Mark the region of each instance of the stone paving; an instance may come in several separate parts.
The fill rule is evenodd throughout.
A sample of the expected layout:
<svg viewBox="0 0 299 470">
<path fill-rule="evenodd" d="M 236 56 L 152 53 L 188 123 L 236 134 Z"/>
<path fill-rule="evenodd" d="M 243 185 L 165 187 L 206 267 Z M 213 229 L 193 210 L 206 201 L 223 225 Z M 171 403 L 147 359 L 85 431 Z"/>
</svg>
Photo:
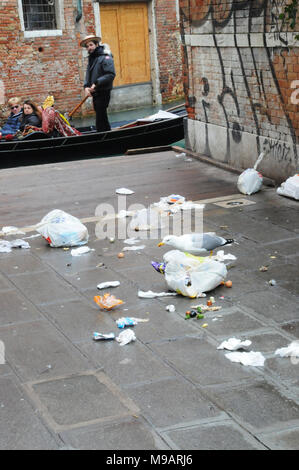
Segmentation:
<svg viewBox="0 0 299 470">
<path fill-rule="evenodd" d="M 62 209 L 84 220 L 91 236 L 88 245 L 93 251 L 80 257 L 72 257 L 69 250 L 50 248 L 41 237 L 27 239 L 32 248 L 0 255 L 0 339 L 5 347 L 5 364 L 0 365 L 0 449 L 15 449 L 199 450 L 208 449 L 299 449 L 299 366 L 274 354 L 275 350 L 299 338 L 298 280 L 299 242 L 298 202 L 277 195 L 275 189 L 265 187 L 258 194 L 244 197 L 237 192 L 235 175 L 193 159 L 189 161 L 168 152 L 21 168 L 0 171 L 1 215 L 0 226 L 27 227 L 25 237 L 37 234 L 31 227 L 53 208 Z M 204 229 L 238 241 L 224 250 L 238 257 L 227 273 L 233 284 L 231 290 L 221 285 L 211 293 L 222 310 L 208 313 L 203 320 L 185 320 L 185 311 L 196 301 L 181 296 L 155 299 L 139 299 L 137 290 L 167 291 L 165 279 L 151 267 L 151 260 L 161 261 L 168 248 L 157 248 L 158 239 L 141 240 L 147 247 L 139 252 L 127 252 L 123 260 L 116 257 L 125 244 L 117 238 L 114 243 L 96 238 L 95 210 L 100 203 L 110 203 L 117 210 L 118 201 L 114 189 L 125 186 L 136 192 L 127 198 L 127 204 L 149 204 L 175 192 L 195 201 L 205 201 Z M 223 340 L 233 336 L 252 340 L 252 350 L 261 351 L 266 358 L 264 367 L 247 367 L 229 361 L 217 347 Z M 116 341 L 96 342 L 91 338 L 94 331 L 119 333 L 114 320 L 122 316 L 134 316 L 150 320 L 133 327 L 137 340 L 122 348 Z M 110 291 L 126 303 L 109 312 L 102 310 L 93 302 L 99 282 L 119 280 L 120 286 Z M 241 198 L 253 204 L 222 207 L 219 202 Z M 177 307 L 173 314 L 164 309 L 170 302 Z M 258 270 L 263 265 L 269 266 L 267 272 Z M 268 283 L 272 278 L 277 282 L 274 287 Z M 19 234 L 6 240 L 23 237 Z"/>
</svg>

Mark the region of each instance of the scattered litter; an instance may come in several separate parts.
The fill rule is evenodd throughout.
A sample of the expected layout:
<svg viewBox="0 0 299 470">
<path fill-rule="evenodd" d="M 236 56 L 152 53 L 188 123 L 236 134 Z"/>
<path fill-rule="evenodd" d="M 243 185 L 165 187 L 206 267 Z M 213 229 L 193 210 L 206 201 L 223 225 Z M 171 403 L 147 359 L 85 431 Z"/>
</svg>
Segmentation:
<svg viewBox="0 0 299 470">
<path fill-rule="evenodd" d="M 117 257 L 120 259 L 125 257 L 124 253 L 123 252 L 119 252 L 121 253 L 118 253 Z"/>
<path fill-rule="evenodd" d="M 8 253 L 12 251 L 12 248 L 16 248 L 29 249 L 30 247 L 29 243 L 21 239 L 17 239 L 12 241 L 0 240 L 0 253 Z"/>
<path fill-rule="evenodd" d="M 71 250 L 71 255 L 74 256 L 80 256 L 87 253 L 91 251 L 91 249 L 89 247 L 85 246 L 86 247 L 81 247 L 74 249 Z"/>
<path fill-rule="evenodd" d="M 292 198 L 296 200 L 299 200 L 299 174 L 297 174 L 293 176 L 288 178 L 285 182 L 284 181 L 278 189 L 277 187 L 277 192 L 279 195 L 286 196 Z"/>
<path fill-rule="evenodd" d="M 201 312 L 201 310 L 195 310 L 194 309 L 186 311 L 185 315 L 185 319 L 195 318 L 196 317 L 198 319 L 203 319 L 204 317 L 204 316 Z"/>
<path fill-rule="evenodd" d="M 257 167 L 261 162 L 266 154 L 265 152 L 262 152 L 258 158 L 253 168 L 249 168 L 242 172 L 238 179 L 237 184 L 239 191 L 243 194 L 250 195 L 257 192 L 261 189 L 263 182 L 263 178 L 262 174 L 257 171 Z"/>
<path fill-rule="evenodd" d="M 116 336 L 116 341 L 120 343 L 120 346 L 123 346 L 131 342 L 131 341 L 135 341 L 136 339 L 135 333 L 130 329 L 128 329 L 121 332 L 117 338 Z"/>
<path fill-rule="evenodd" d="M 110 295 L 110 293 L 107 293 L 103 295 L 105 296 L 94 296 L 94 301 L 102 308 L 107 309 L 105 310 L 110 310 L 115 307 L 124 303 L 122 300 L 118 299 L 113 295 Z"/>
<path fill-rule="evenodd" d="M 115 339 L 115 335 L 114 333 L 104 334 L 103 334 L 96 332 L 93 333 L 93 338 L 95 341 L 102 340 L 110 340 Z"/>
<path fill-rule="evenodd" d="M 131 211 L 122 210 L 117 214 L 117 218 L 123 218 L 133 216 L 135 212 Z"/>
<path fill-rule="evenodd" d="M 124 243 L 127 244 L 131 245 L 135 245 L 135 244 L 140 242 L 140 239 L 137 237 L 134 237 L 124 240 Z"/>
<path fill-rule="evenodd" d="M 47 240 L 51 247 L 74 246 L 85 245 L 88 241 L 89 236 L 87 228 L 81 223 L 79 219 L 61 210 L 53 210 L 46 215 L 36 227 L 37 232 L 39 233 Z"/>
<path fill-rule="evenodd" d="M 207 322 L 206 324 L 205 322 L 204 324 L 200 326 L 203 328 L 207 328 L 208 326 Z"/>
<path fill-rule="evenodd" d="M 166 311 L 168 311 L 172 313 L 173 312 L 175 312 L 176 308 L 175 309 L 175 305 L 171 304 L 166 306 Z"/>
<path fill-rule="evenodd" d="M 116 188 L 116 192 L 117 194 L 126 195 L 130 195 L 134 193 L 135 192 L 127 188 L 118 188 L 117 190 Z"/>
<path fill-rule="evenodd" d="M 232 337 L 234 338 L 230 338 L 227 340 L 222 342 L 217 348 L 219 350 L 226 349 L 232 351 L 236 351 L 240 349 L 246 349 L 253 343 L 249 340 L 247 340 L 243 341 L 239 339 Z"/>
<path fill-rule="evenodd" d="M 278 349 L 275 351 L 275 355 L 279 355 L 281 357 L 299 357 L 299 342 L 297 339 L 289 344 L 289 346 L 282 348 Z"/>
<path fill-rule="evenodd" d="M 200 312 L 206 312 L 208 311 L 213 312 L 221 310 L 223 308 L 220 306 L 208 306 L 203 304 L 199 304 L 199 305 L 192 306 L 190 307 L 198 310 L 199 311 L 200 309 Z"/>
<path fill-rule="evenodd" d="M 227 270 L 224 264 L 210 259 L 207 257 L 198 257 L 190 255 L 177 250 L 171 250 L 165 254 L 163 258 L 165 263 L 165 279 L 169 289 L 174 291 L 184 296 L 195 298 L 206 292 L 214 289 L 223 281 L 227 274 Z"/>
<path fill-rule="evenodd" d="M 212 259 L 216 261 L 223 262 L 227 260 L 235 260 L 238 258 L 234 255 L 230 254 L 224 254 L 224 250 L 219 250 L 216 255 L 214 255 L 213 254 Z"/>
<path fill-rule="evenodd" d="M 225 355 L 231 362 L 235 362 L 240 363 L 245 366 L 263 367 L 264 366 L 265 358 L 260 352 L 256 352 L 252 351 L 250 352 L 233 352 L 225 354 Z"/>
<path fill-rule="evenodd" d="M 269 281 L 269 285 L 274 286 L 275 286 L 277 285 L 277 281 L 273 279 Z"/>
<path fill-rule="evenodd" d="M 135 246 L 131 246 L 125 247 L 124 246 L 123 251 L 136 251 L 141 250 L 145 248 L 145 245 L 133 245 Z"/>
<path fill-rule="evenodd" d="M 97 285 L 97 289 L 99 289 L 99 290 L 111 287 L 116 287 L 120 285 L 120 282 L 118 281 L 107 281 L 109 282 L 104 282 Z"/>
<path fill-rule="evenodd" d="M 260 272 L 267 272 L 268 270 L 268 266 L 261 266 L 259 269 Z"/>
<path fill-rule="evenodd" d="M 26 233 L 22 231 L 17 228 L 18 227 L 12 226 L 4 226 L 1 231 L 0 233 L 3 235 L 11 235 L 20 234 L 24 234 Z"/>
<path fill-rule="evenodd" d="M 114 237 L 110 237 L 109 240 L 110 243 L 114 243 L 115 242 L 115 238 Z"/>
<path fill-rule="evenodd" d="M 140 290 L 138 292 L 138 297 L 143 298 L 151 298 L 167 296 L 175 296 L 178 294 L 173 292 L 171 293 L 167 292 L 163 292 L 157 293 L 150 290 L 145 292 Z"/>
<path fill-rule="evenodd" d="M 180 152 L 182 153 L 175 154 L 175 157 L 179 158 L 180 157 L 186 157 L 186 153 L 184 152 Z"/>
<path fill-rule="evenodd" d="M 132 317 L 123 317 L 117 320 L 116 321 L 117 326 L 122 329 L 126 326 L 133 326 L 138 324 L 139 323 L 143 322 L 147 322 L 150 320 L 148 319 L 144 319 Z"/>
<path fill-rule="evenodd" d="M 166 215 L 161 213 L 150 206 L 149 208 L 144 208 L 135 212 L 130 222 L 129 226 L 131 230 L 140 231 L 147 231 L 153 229 L 163 228 L 165 225 L 163 218 L 163 216 L 165 220 Z"/>
</svg>

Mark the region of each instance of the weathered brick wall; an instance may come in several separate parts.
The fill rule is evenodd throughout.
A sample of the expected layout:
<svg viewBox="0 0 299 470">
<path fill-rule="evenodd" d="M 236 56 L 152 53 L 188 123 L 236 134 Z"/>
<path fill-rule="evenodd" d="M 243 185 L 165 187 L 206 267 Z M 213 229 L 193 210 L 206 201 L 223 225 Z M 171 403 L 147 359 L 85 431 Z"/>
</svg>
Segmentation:
<svg viewBox="0 0 299 470">
<path fill-rule="evenodd" d="M 194 150 L 241 168 L 252 166 L 260 152 L 267 148 L 269 152 L 261 167 L 265 174 L 276 179 L 282 179 L 298 170 L 299 136 L 299 93 L 294 90 L 299 87 L 299 41 L 295 41 L 293 31 L 278 18 L 286 1 L 280 0 L 267 1 L 263 0 L 240 1 L 234 0 L 181 0 L 181 26 L 184 37 L 184 56 L 186 71 L 184 79 L 189 118 L 187 127 L 188 145 Z M 297 25 L 294 31 L 299 31 L 299 18 L 297 14 Z"/>
<path fill-rule="evenodd" d="M 87 62 L 87 58 L 79 46 L 80 39 L 87 34 L 95 33 L 95 20 L 93 4 L 93 0 L 83 0 L 83 13 L 81 21 L 76 23 L 75 19 L 77 15 L 77 0 L 64 0 L 64 19 L 65 25 L 62 36 L 54 36 L 31 38 L 24 38 L 24 33 L 21 29 L 17 0 L 0 0 L 0 79 L 4 84 L 6 100 L 13 96 L 19 96 L 23 99 L 30 98 L 41 104 L 49 93 L 53 94 L 58 108 L 63 112 L 72 110 L 81 100 L 83 96 L 83 83 Z M 180 45 L 180 39 L 179 22 L 177 16 L 177 0 L 156 0 L 156 19 L 159 69 L 162 99 L 167 102 L 183 95 L 182 74 L 182 59 Z M 86 113 L 93 112 L 91 100 L 81 109 Z"/>
<path fill-rule="evenodd" d="M 183 96 L 182 69 L 183 71 L 182 58 L 181 41 L 179 24 L 178 5 L 176 0 L 157 0 L 155 7 L 158 54 L 158 59 L 159 65 L 161 93 L 163 101 L 170 101 Z"/>
<path fill-rule="evenodd" d="M 24 34 L 21 30 L 17 1 L 13 0 L 1 0 L 0 5 L 0 78 L 4 83 L 6 100 L 12 96 L 19 96 L 24 99 L 29 98 L 34 99 L 37 103 L 42 103 L 48 93 L 54 94 L 56 105 L 63 111 L 70 111 L 81 100 L 82 82 L 80 75 L 80 63 L 82 66 L 82 52 L 79 46 L 80 33 L 79 26 L 75 24 L 76 12 L 76 3 L 72 0 L 64 0 L 65 11 L 64 16 L 65 26 L 62 36 L 54 36 L 35 38 L 24 38 Z M 93 19 L 92 0 L 85 0 L 86 19 L 85 23 L 88 30 Z"/>
</svg>

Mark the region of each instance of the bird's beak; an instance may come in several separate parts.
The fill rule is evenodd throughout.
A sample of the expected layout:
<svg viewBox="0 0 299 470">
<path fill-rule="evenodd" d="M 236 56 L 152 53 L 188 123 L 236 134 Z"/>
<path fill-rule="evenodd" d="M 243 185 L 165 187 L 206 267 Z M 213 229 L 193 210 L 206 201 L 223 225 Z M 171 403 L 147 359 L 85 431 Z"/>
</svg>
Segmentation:
<svg viewBox="0 0 299 470">
<path fill-rule="evenodd" d="M 164 245 L 164 244 L 165 243 L 161 242 L 156 246 L 160 247 Z"/>
</svg>

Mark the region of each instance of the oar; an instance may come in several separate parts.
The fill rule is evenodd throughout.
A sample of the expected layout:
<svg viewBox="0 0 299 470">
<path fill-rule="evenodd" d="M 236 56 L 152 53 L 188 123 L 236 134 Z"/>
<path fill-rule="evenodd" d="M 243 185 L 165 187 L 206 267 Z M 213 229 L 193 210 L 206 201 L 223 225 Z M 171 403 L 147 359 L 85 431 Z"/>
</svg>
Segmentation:
<svg viewBox="0 0 299 470">
<path fill-rule="evenodd" d="M 82 99 L 80 103 L 68 114 L 68 118 L 71 118 L 74 113 L 80 108 L 87 99 L 88 97 L 89 99 L 89 95 L 88 95 L 83 98 L 85 99 Z"/>
<path fill-rule="evenodd" d="M 130 127 L 136 124 L 137 124 L 138 120 L 135 121 L 116 128 L 112 130 L 117 130 L 122 129 L 128 127 Z M 186 105 L 182 104 L 179 104 L 181 105 L 177 105 L 171 108 L 165 110 L 165 111 L 170 112 L 175 110 Z M 148 117 L 150 117 L 149 115 Z"/>
</svg>

